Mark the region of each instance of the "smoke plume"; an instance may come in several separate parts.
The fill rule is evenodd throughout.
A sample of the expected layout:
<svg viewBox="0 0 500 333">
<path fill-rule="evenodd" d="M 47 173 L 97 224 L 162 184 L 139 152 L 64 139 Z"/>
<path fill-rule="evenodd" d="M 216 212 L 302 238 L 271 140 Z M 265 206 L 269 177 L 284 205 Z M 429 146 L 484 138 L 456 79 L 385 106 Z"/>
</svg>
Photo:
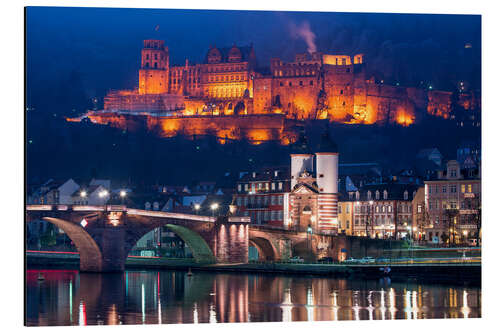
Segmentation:
<svg viewBox="0 0 500 333">
<path fill-rule="evenodd" d="M 305 21 L 301 23 L 303 24 L 297 25 L 294 22 L 290 23 L 290 32 L 292 37 L 296 39 L 300 38 L 304 40 L 308 47 L 307 51 L 310 53 L 316 52 L 317 48 L 316 47 L 315 40 L 316 36 L 311 30 L 310 25 L 308 21 Z"/>
</svg>

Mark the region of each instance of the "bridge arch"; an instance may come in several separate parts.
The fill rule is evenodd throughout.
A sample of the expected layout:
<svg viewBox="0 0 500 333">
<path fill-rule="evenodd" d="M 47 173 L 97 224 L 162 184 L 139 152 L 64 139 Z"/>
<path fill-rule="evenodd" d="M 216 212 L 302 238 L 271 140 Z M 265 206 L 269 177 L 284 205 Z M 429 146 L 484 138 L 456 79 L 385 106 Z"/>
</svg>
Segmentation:
<svg viewBox="0 0 500 333">
<path fill-rule="evenodd" d="M 259 256 L 259 258 L 261 258 L 267 261 L 273 261 L 278 259 L 279 255 L 276 249 L 273 245 L 271 241 L 269 239 L 262 237 L 252 237 L 250 238 L 249 239 L 249 245 L 253 246 L 257 249 Z"/>
<path fill-rule="evenodd" d="M 204 238 L 197 232 L 184 226 L 167 223 L 169 224 L 158 225 L 156 228 L 164 226 L 181 238 L 188 246 L 190 249 L 196 262 L 203 263 L 213 263 L 217 261 L 212 251 Z M 155 229 L 149 229 L 140 235 L 130 244 L 129 248 L 126 251 L 126 256 L 143 236 Z"/>
<path fill-rule="evenodd" d="M 80 269 L 84 271 L 94 271 L 98 272 L 102 271 L 103 265 L 103 260 L 102 251 L 90 234 L 80 225 L 66 220 L 50 217 L 43 217 L 42 219 L 54 225 L 63 230 L 66 234 L 74 243 L 80 255 Z"/>
</svg>

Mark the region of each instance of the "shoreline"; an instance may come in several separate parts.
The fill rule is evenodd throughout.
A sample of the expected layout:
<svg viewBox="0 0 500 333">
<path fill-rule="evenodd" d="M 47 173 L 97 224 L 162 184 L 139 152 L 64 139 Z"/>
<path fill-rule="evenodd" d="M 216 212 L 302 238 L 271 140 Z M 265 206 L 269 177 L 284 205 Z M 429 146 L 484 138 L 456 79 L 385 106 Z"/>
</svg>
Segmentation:
<svg viewBox="0 0 500 333">
<path fill-rule="evenodd" d="M 192 260 L 181 259 L 133 258 L 128 258 L 125 265 L 126 269 L 139 270 L 179 270 L 206 271 L 222 273 L 247 273 L 312 276 L 324 277 L 364 279 L 370 280 L 388 278 L 396 282 L 413 280 L 424 282 L 458 284 L 476 286 L 481 286 L 481 264 L 396 264 L 390 265 L 391 270 L 390 274 L 385 274 L 380 270 L 387 265 L 367 265 L 311 264 L 265 263 L 229 264 L 209 264 L 197 263 Z M 79 256 L 62 256 L 43 254 L 34 255 L 26 253 L 26 268 L 40 267 L 47 268 L 70 268 L 79 269 Z"/>
</svg>

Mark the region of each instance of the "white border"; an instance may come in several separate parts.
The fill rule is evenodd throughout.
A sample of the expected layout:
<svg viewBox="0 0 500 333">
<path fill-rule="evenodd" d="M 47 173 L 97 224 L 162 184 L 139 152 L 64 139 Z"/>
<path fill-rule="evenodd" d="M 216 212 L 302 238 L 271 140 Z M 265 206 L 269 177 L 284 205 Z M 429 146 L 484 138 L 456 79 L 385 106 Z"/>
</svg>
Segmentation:
<svg viewBox="0 0 500 333">
<path fill-rule="evenodd" d="M 483 262 L 483 320 L 433 320 L 378 322 L 338 322 L 246 324 L 189 325 L 147 326 L 147 330 L 179 330 L 193 332 L 200 330 L 217 332 L 266 330 L 291 331 L 318 329 L 330 330 L 345 329 L 356 331 L 379 330 L 386 332 L 397 331 L 411 332 L 424 330 L 435 331 L 471 332 L 486 328 L 496 322 L 499 297 L 497 281 L 499 276 L 497 235 L 500 235 L 496 216 L 498 212 L 495 205 L 495 192 L 499 187 L 496 166 L 500 164 L 497 146 L 500 120 L 497 100 L 500 76 L 498 69 L 498 36 L 500 18 L 498 14 L 498 5 L 492 1 L 443 1 L 429 0 L 411 1 L 381 0 L 331 1 L 309 0 L 304 2 L 255 0 L 250 2 L 241 2 L 225 0 L 200 1 L 186 0 L 181 2 L 144 0 L 138 1 L 31 1 L 4 3 L 0 12 L 2 28 L 2 69 L 1 89 L 3 102 L 1 111 L 2 137 L 2 178 L 1 203 L 5 210 L 1 220 L 4 234 L 2 245 L 2 271 L 0 283 L 2 289 L 1 314 L 3 327 L 22 329 L 23 305 L 22 293 L 23 285 L 23 273 L 22 250 L 23 237 L 21 224 L 23 219 L 23 127 L 23 57 L 23 5 L 64 6 L 154 8 L 232 9 L 359 12 L 482 14 L 483 30 L 483 88 L 483 139 L 482 143 L 483 159 L 483 237 L 484 241 Z M 122 327 L 91 328 L 91 330 L 104 329 L 122 332 L 135 330 L 135 326 Z M 54 328 L 40 328 L 35 330 L 64 330 L 68 327 Z"/>
</svg>

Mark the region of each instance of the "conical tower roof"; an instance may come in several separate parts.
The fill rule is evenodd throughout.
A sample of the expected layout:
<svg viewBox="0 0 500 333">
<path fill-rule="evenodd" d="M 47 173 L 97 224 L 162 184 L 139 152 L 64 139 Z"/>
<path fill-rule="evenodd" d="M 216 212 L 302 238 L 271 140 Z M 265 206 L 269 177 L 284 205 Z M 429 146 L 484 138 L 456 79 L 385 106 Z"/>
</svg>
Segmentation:
<svg viewBox="0 0 500 333">
<path fill-rule="evenodd" d="M 327 129 L 322 135 L 317 151 L 319 153 L 338 153 L 338 146 L 331 138 L 329 134 L 329 131 Z"/>
<path fill-rule="evenodd" d="M 313 153 L 311 149 L 309 147 L 306 136 L 305 129 L 301 127 L 299 135 L 299 137 L 296 142 L 292 145 L 291 154 L 311 154 Z"/>
</svg>

